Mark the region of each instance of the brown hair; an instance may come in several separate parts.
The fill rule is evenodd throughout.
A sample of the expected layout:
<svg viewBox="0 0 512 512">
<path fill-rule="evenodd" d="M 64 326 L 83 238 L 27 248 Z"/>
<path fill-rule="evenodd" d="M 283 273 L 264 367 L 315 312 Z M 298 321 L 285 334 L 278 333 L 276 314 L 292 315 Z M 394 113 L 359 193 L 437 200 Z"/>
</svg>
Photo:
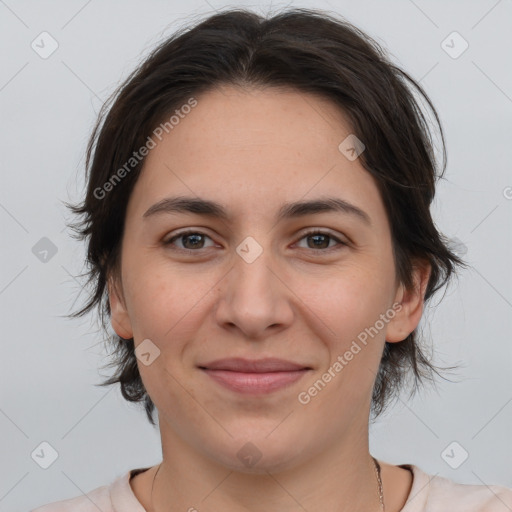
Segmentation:
<svg viewBox="0 0 512 512">
<path fill-rule="evenodd" d="M 144 146 L 152 131 L 190 98 L 224 84 L 239 86 L 290 87 L 302 92 L 320 95 L 340 107 L 350 121 L 353 132 L 367 147 L 359 157 L 363 166 L 375 179 L 389 217 L 397 279 L 409 289 L 413 286 L 412 270 L 417 259 L 429 262 L 431 273 L 425 293 L 425 302 L 451 278 L 456 265 L 467 266 L 448 246 L 448 241 L 436 228 L 429 209 L 434 197 L 436 180 L 443 176 L 446 166 L 446 153 L 443 131 L 436 111 L 421 86 L 388 59 L 378 43 L 353 25 L 324 11 L 296 8 L 266 18 L 244 9 L 232 9 L 214 15 L 191 27 L 182 28 L 155 48 L 139 67 L 132 72 L 103 105 L 88 144 L 86 161 L 87 191 L 84 201 L 78 205 L 67 205 L 73 213 L 85 217 L 71 226 L 81 240 L 87 239 L 87 286 L 93 284 L 93 293 L 84 307 L 70 316 L 78 318 L 97 306 L 105 332 L 110 321 L 107 282 L 109 276 L 118 275 L 120 250 L 127 203 L 144 161 L 137 161 L 104 195 L 104 186 L 133 156 L 135 150 Z M 393 396 L 397 396 L 405 376 L 411 371 L 415 379 L 413 393 L 424 378 L 434 382 L 433 376 L 438 370 L 420 348 L 415 330 L 402 342 L 385 344 L 372 396 L 372 413 L 379 415 Z M 145 389 L 138 370 L 133 340 L 108 335 L 114 349 L 114 375 L 100 385 L 120 384 L 123 397 L 131 402 L 143 402 L 149 421 L 154 425 L 153 412 L 155 407 Z M 443 166 L 437 173 L 432 136 L 425 118 L 409 84 L 423 97 L 434 116 L 441 135 Z"/>
</svg>

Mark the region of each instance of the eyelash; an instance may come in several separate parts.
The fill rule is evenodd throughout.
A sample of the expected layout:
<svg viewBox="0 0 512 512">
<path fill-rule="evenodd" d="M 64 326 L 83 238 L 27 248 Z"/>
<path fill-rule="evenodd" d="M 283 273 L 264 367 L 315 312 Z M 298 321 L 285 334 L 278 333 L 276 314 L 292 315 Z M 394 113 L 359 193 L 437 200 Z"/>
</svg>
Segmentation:
<svg viewBox="0 0 512 512">
<path fill-rule="evenodd" d="M 341 240 L 328 232 L 316 229 L 303 233 L 299 241 L 310 236 L 319 235 L 323 235 L 328 237 L 332 240 L 336 241 L 340 247 L 335 246 L 330 248 L 315 250 L 317 249 L 308 249 L 314 252 L 330 252 L 331 250 L 335 250 L 340 249 L 344 246 L 348 246 L 349 244 Z M 193 230 L 190 230 L 179 233 L 168 240 L 163 242 L 165 246 L 171 246 L 175 240 L 190 235 L 199 235 L 207 237 L 211 239 L 207 234 L 200 231 Z M 176 248 L 176 250 L 191 253 L 198 252 L 202 249 L 188 249 Z"/>
</svg>

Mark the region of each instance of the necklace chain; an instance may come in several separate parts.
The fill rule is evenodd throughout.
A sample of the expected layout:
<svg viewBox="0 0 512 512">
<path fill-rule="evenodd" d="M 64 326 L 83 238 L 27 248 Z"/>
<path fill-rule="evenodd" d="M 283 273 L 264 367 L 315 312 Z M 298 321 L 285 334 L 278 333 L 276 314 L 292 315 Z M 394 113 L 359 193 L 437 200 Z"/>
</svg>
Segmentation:
<svg viewBox="0 0 512 512">
<path fill-rule="evenodd" d="M 384 501 L 383 490 L 383 486 L 381 476 L 381 468 L 379 462 L 372 456 L 376 472 L 378 484 L 379 498 L 381 507 L 383 512 L 385 511 Z"/>
<path fill-rule="evenodd" d="M 380 504 L 383 512 L 385 511 L 383 492 L 383 486 L 381 476 L 381 468 L 379 462 L 372 456 L 375 468 L 376 476 L 377 476 L 378 488 Z M 157 470 L 153 479 L 151 491 L 151 496 L 150 500 L 151 504 L 151 512 L 155 512 L 153 506 L 153 489 L 155 482 L 156 478 L 161 466 L 161 462 L 158 466 Z"/>
</svg>

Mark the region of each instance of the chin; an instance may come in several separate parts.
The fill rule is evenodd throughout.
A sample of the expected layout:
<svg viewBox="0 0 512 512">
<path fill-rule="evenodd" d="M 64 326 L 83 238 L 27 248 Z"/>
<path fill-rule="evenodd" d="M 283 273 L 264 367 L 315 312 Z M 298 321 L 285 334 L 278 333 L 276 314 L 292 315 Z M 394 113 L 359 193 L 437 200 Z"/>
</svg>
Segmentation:
<svg viewBox="0 0 512 512">
<path fill-rule="evenodd" d="M 268 436 L 272 429 L 265 429 L 264 433 L 258 436 L 245 436 L 235 440 L 230 440 L 222 453 L 218 453 L 219 443 L 214 446 L 216 453 L 209 452 L 218 462 L 232 471 L 249 474 L 258 474 L 277 473 L 292 468 L 298 464 L 305 455 L 304 450 L 300 447 L 302 443 L 297 443 L 290 439 L 290 436 L 281 436 L 275 435 L 274 439 L 269 439 Z"/>
</svg>

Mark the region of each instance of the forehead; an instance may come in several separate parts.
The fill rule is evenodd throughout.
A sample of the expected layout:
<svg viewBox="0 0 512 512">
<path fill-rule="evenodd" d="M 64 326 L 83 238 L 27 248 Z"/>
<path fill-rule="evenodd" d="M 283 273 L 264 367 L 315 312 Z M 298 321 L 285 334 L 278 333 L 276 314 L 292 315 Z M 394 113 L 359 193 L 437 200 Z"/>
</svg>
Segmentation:
<svg viewBox="0 0 512 512">
<path fill-rule="evenodd" d="M 146 158 L 143 169 L 130 199 L 129 209 L 140 215 L 155 202 L 169 195 L 193 195 L 230 205 L 245 215 L 249 212 L 266 213 L 275 201 L 276 210 L 282 203 L 334 194 L 355 203 L 362 204 L 375 215 L 383 213 L 383 208 L 374 179 L 362 166 L 358 159 L 351 161 L 339 149 L 340 143 L 352 134 L 350 124 L 339 108 L 331 102 L 318 96 L 289 89 L 259 88 L 245 89 L 223 86 L 196 97 L 197 105 L 179 120 L 168 133 L 165 132 Z"/>
<path fill-rule="evenodd" d="M 347 119 L 336 105 L 322 97 L 286 88 L 243 88 L 224 85 L 200 95 L 197 99 L 198 105 L 172 130 L 176 145 L 183 143 L 201 153 L 211 152 L 217 147 L 229 148 L 233 151 L 255 151 L 260 147 L 263 154 L 278 146 L 283 149 L 288 148 L 288 152 L 281 151 L 281 156 L 311 158 L 317 162 L 320 151 L 337 156 L 340 136 L 346 137 L 352 131 Z"/>
</svg>

